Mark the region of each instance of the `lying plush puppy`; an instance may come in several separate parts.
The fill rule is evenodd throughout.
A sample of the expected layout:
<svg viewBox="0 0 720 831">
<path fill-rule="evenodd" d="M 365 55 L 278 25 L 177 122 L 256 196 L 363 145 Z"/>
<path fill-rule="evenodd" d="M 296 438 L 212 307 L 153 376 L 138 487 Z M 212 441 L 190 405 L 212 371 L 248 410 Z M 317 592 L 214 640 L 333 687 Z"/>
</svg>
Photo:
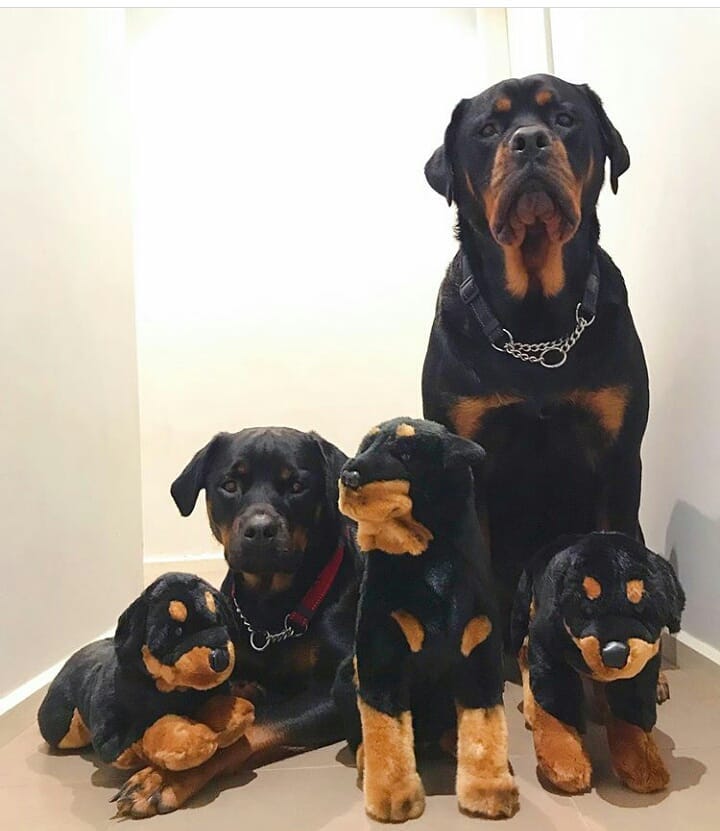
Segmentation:
<svg viewBox="0 0 720 831">
<path fill-rule="evenodd" d="M 39 732 L 52 748 L 76 749 L 92 745 L 102 761 L 120 768 L 134 768 L 149 763 L 171 770 L 184 770 L 204 762 L 218 750 L 238 740 L 253 721 L 254 709 L 248 701 L 230 695 L 229 679 L 235 664 L 233 616 L 225 598 L 204 580 L 189 574 L 167 573 L 151 584 L 119 618 L 115 636 L 90 644 L 73 655 L 53 681 L 38 713 Z"/>
<path fill-rule="evenodd" d="M 477 444 L 451 434 L 437 423 L 402 418 L 389 421 L 371 431 L 362 442 L 357 456 L 345 463 L 341 473 L 340 510 L 358 523 L 358 543 L 367 556 L 357 622 L 355 657 L 357 697 L 349 683 L 353 672 L 349 662 L 341 669 L 335 689 L 336 699 L 346 715 L 349 744 L 358 751 L 358 769 L 363 772 L 366 813 L 380 821 L 402 821 L 419 816 L 424 808 L 424 790 L 416 769 L 414 741 L 442 741 L 449 730 L 457 729 L 457 795 L 462 811 L 489 817 L 511 816 L 518 807 L 518 792 L 508 765 L 507 731 L 502 699 L 501 635 L 498 629 L 489 561 L 475 507 L 473 475 L 482 476 L 483 451 Z"/>
<path fill-rule="evenodd" d="M 522 576 L 513 609 L 512 639 L 523 673 L 525 719 L 532 732 L 540 771 L 557 789 L 575 794 L 590 788 L 592 765 L 581 741 L 583 692 L 581 674 L 603 684 L 608 706 L 607 733 L 613 767 L 620 780 L 632 790 L 645 793 L 664 789 L 670 779 L 650 731 L 656 722 L 656 688 L 660 664 L 660 634 L 665 625 L 672 632 L 678 632 L 685 596 L 670 564 L 625 534 L 597 532 L 584 536 L 566 536 L 539 552 Z"/>
</svg>

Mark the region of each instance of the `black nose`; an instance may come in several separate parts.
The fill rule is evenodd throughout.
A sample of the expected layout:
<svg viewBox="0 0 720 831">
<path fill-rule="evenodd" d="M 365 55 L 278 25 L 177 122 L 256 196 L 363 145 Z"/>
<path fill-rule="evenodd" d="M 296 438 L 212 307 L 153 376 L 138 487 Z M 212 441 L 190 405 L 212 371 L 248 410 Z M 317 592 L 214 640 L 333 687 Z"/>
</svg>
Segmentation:
<svg viewBox="0 0 720 831">
<path fill-rule="evenodd" d="M 210 665 L 213 671 L 217 672 L 221 672 L 228 667 L 230 660 L 229 653 L 226 648 L 220 648 L 214 650 L 210 653 L 209 660 Z"/>
<path fill-rule="evenodd" d="M 343 485 L 352 489 L 357 489 L 360 485 L 360 473 L 355 470 L 343 470 L 341 474 L 341 481 Z"/>
<path fill-rule="evenodd" d="M 247 523 L 243 532 L 243 536 L 248 540 L 252 540 L 259 543 L 274 540 L 278 533 L 279 529 L 279 523 L 277 519 L 265 513 L 259 513 L 252 517 Z"/>
<path fill-rule="evenodd" d="M 629 646 L 625 643 L 616 641 L 612 641 L 605 644 L 601 652 L 602 661 L 605 666 L 618 669 L 622 668 L 626 665 L 629 652 Z"/>
<path fill-rule="evenodd" d="M 512 136 L 510 142 L 510 148 L 515 157 L 527 160 L 531 160 L 547 151 L 552 141 L 552 137 L 548 130 L 541 126 L 536 125 L 534 126 L 522 127 L 516 130 Z"/>
</svg>

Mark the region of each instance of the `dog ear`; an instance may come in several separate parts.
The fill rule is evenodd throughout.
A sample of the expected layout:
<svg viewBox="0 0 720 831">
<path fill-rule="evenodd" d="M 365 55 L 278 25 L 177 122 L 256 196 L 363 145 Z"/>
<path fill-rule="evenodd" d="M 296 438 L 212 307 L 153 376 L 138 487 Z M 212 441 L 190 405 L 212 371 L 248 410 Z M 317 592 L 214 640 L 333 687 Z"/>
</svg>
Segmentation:
<svg viewBox="0 0 720 831">
<path fill-rule="evenodd" d="M 339 522 L 340 516 L 338 504 L 339 498 L 339 491 L 338 482 L 341 469 L 348 457 L 338 448 L 315 432 L 310 430 L 309 435 L 317 447 L 322 458 L 325 483 L 325 499 L 328 509 L 333 517 Z"/>
<path fill-rule="evenodd" d="M 452 204 L 454 197 L 453 183 L 454 175 L 451 159 L 452 150 L 458 125 L 466 107 L 467 99 L 462 99 L 454 108 L 449 125 L 446 129 L 443 145 L 436 149 L 426 164 L 424 170 L 426 179 L 432 188 L 446 198 L 448 205 Z"/>
<path fill-rule="evenodd" d="M 618 178 L 630 167 L 630 158 L 628 149 L 624 143 L 621 135 L 607 116 L 600 98 L 586 83 L 579 86 L 587 96 L 600 123 L 604 149 L 606 155 L 610 160 L 610 182 L 613 193 L 617 193 L 618 187 Z"/>
<path fill-rule="evenodd" d="M 124 666 L 131 666 L 139 661 L 141 654 L 141 649 L 146 640 L 147 604 L 147 589 L 119 616 L 114 638 L 115 650 L 119 663 Z"/>
<path fill-rule="evenodd" d="M 484 477 L 484 465 L 486 454 L 482 446 L 471 440 L 449 433 L 445 453 L 444 463 L 446 468 L 451 468 L 461 466 L 468 466 L 472 470 L 475 481 L 480 482 Z"/>
<path fill-rule="evenodd" d="M 686 600 L 684 591 L 671 564 L 657 554 L 658 568 L 664 594 L 664 603 L 660 604 L 661 612 L 663 616 L 663 624 L 667 626 L 670 633 L 677 633 L 680 628 L 680 619 Z"/>
<path fill-rule="evenodd" d="M 228 433 L 219 433 L 204 447 L 195 454 L 184 469 L 172 484 L 170 489 L 171 495 L 182 516 L 187 517 L 192 513 L 200 490 L 205 487 L 208 464 L 214 452 Z"/>
</svg>

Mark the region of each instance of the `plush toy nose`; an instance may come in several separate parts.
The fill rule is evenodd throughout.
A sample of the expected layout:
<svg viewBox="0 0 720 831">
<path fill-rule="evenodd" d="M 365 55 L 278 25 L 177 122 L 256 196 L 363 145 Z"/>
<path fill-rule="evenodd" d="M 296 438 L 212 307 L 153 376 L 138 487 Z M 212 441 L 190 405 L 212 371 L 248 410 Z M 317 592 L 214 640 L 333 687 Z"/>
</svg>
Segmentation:
<svg viewBox="0 0 720 831">
<path fill-rule="evenodd" d="M 228 667 L 230 659 L 228 650 L 225 648 L 214 649 L 210 654 L 209 659 L 210 666 L 214 672 L 222 672 Z"/>
<path fill-rule="evenodd" d="M 360 474 L 357 470 L 351 470 L 343 470 L 341 474 L 341 481 L 343 485 L 351 489 L 355 490 L 359 488 L 361 479 Z"/>
<path fill-rule="evenodd" d="M 602 649 L 601 654 L 602 660 L 604 665 L 610 668 L 614 668 L 618 669 L 622 668 L 626 665 L 629 652 L 629 648 L 626 643 L 611 641 L 606 644 Z"/>
</svg>

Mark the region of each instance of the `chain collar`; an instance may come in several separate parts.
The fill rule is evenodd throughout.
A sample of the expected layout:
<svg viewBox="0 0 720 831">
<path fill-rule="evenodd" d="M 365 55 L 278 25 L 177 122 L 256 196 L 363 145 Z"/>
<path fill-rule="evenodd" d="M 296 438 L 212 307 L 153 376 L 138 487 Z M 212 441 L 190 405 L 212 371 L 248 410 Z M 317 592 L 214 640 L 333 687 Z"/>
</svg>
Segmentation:
<svg viewBox="0 0 720 831">
<path fill-rule="evenodd" d="M 296 628 L 292 625 L 289 619 L 290 615 L 286 615 L 284 619 L 283 629 L 278 632 L 272 633 L 267 630 L 263 630 L 255 629 L 240 608 L 234 595 L 232 597 L 236 613 L 250 634 L 249 642 L 252 649 L 258 652 L 262 652 L 272 644 L 281 642 L 288 639 L 302 637 L 307 631 L 307 625 Z"/>
</svg>

